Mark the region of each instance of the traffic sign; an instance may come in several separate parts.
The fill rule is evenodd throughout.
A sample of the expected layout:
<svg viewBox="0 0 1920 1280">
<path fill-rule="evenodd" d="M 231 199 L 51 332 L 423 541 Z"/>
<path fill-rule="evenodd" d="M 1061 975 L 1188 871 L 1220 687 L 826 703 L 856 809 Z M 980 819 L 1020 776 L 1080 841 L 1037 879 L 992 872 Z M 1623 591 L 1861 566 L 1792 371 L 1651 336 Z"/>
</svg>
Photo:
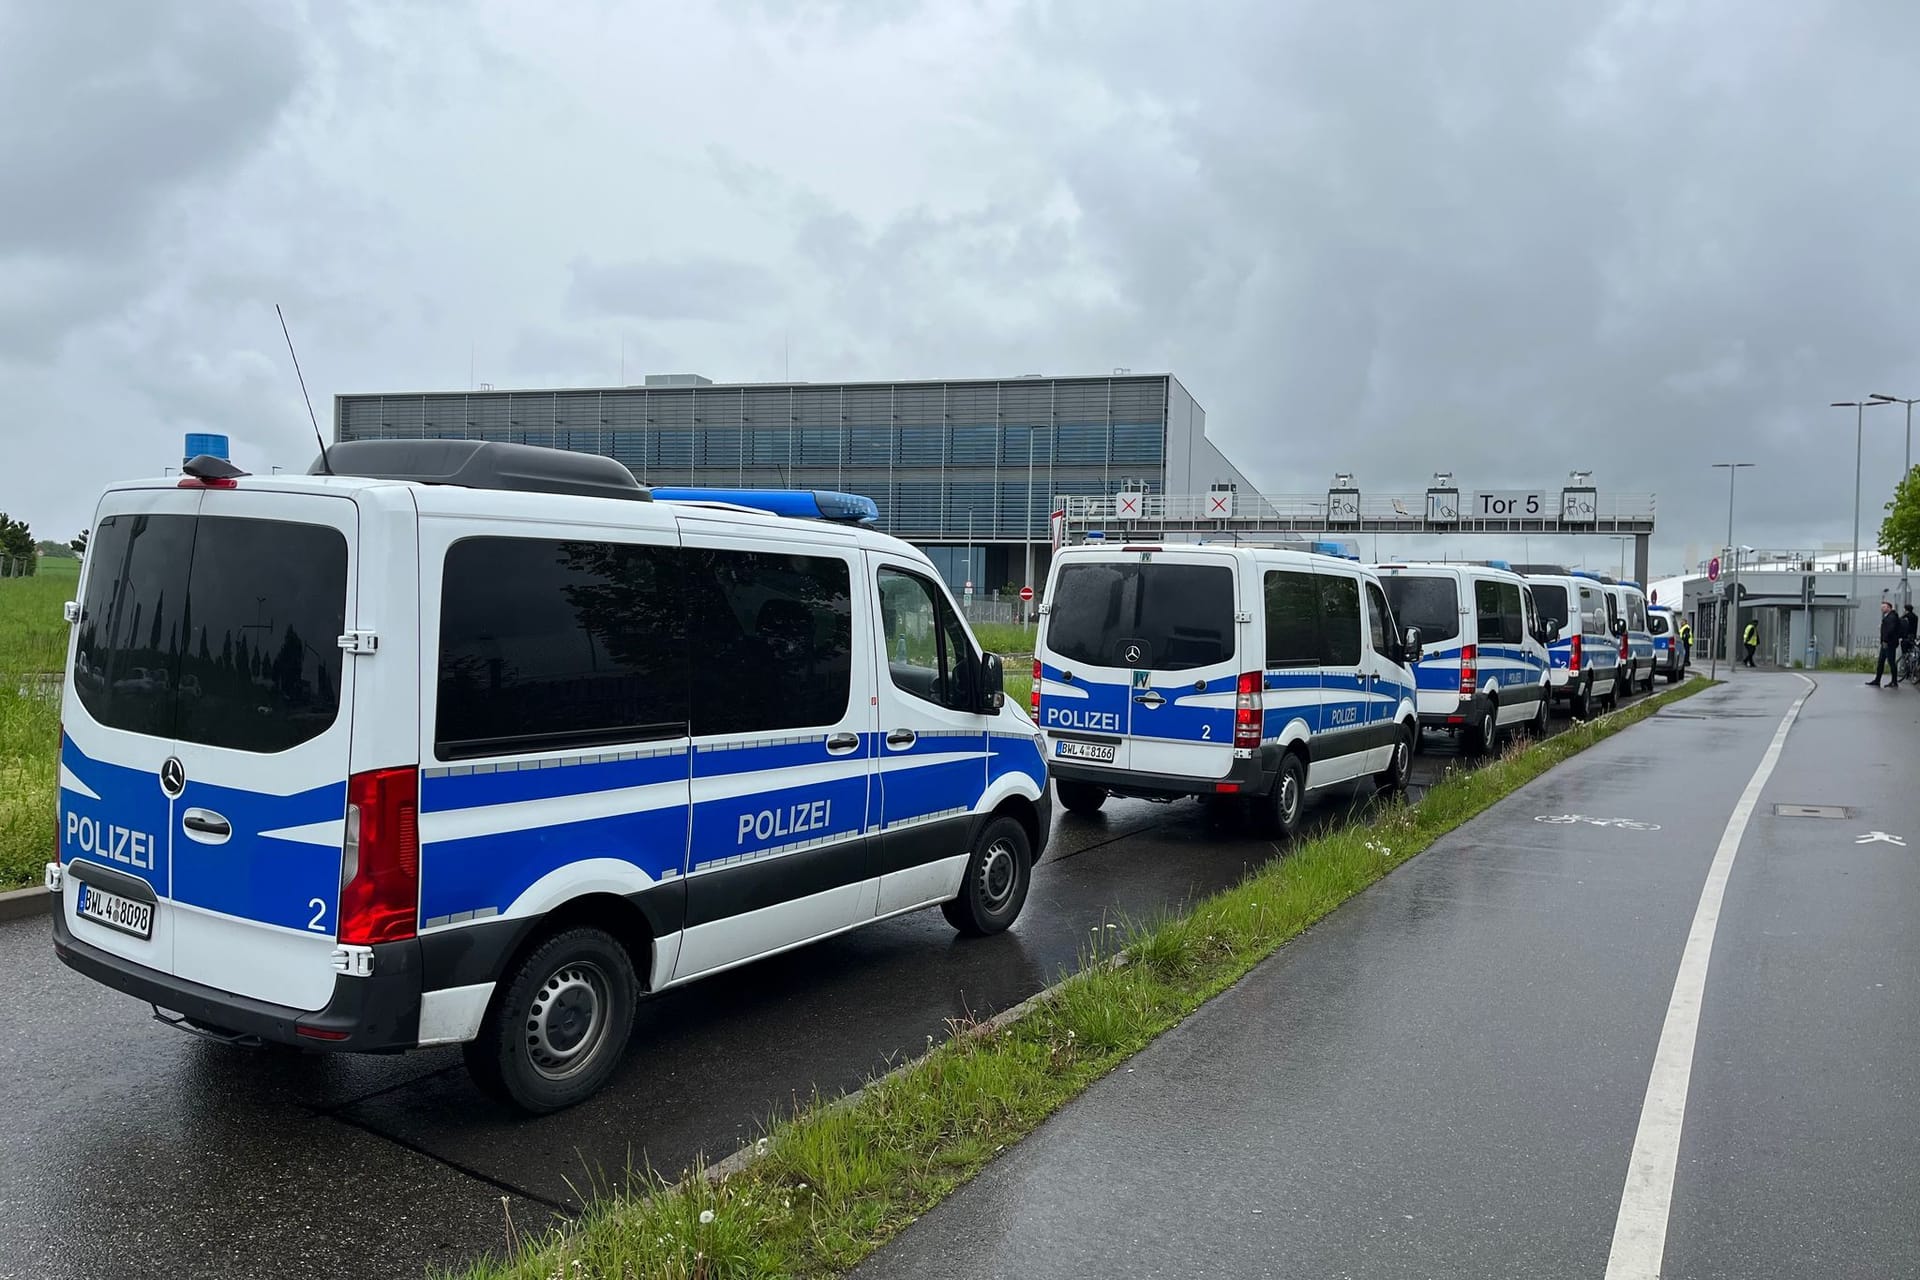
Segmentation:
<svg viewBox="0 0 1920 1280">
<path fill-rule="evenodd" d="M 1721 564 L 1719 557 L 1715 557 L 1709 560 L 1707 571 L 1707 575 L 1710 582 L 1717 582 L 1720 576 Z"/>
<path fill-rule="evenodd" d="M 1029 602 L 1034 598 L 1035 592 L 1030 585 L 1021 587 L 1019 594 L 1020 599 L 1024 602 Z"/>
</svg>

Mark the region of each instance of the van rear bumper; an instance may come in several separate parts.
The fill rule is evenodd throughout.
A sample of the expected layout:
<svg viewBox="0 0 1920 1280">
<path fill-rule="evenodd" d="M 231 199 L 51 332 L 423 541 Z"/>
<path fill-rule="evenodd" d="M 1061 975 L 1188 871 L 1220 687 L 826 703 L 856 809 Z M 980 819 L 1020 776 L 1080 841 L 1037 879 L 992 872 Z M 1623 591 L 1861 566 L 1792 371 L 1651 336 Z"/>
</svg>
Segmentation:
<svg viewBox="0 0 1920 1280">
<path fill-rule="evenodd" d="M 68 967 L 102 984 L 208 1027 L 313 1050 L 352 1052 L 392 1052 L 417 1046 L 422 975 L 417 940 L 375 946 L 374 973 L 369 977 L 337 976 L 332 1000 L 319 1011 L 299 1010 L 264 1002 L 173 977 L 108 953 L 74 937 L 61 905 L 63 897 L 51 894 L 55 953 Z M 320 1039 L 298 1033 L 301 1026 L 341 1037 Z"/>
<path fill-rule="evenodd" d="M 1169 799 L 1220 794 L 1267 795 L 1278 772 L 1281 751 L 1277 745 L 1267 744 L 1254 757 L 1236 757 L 1225 777 L 1208 779 L 1125 770 L 1118 770 L 1054 760 L 1048 762 L 1049 774 L 1055 780 L 1087 783 L 1104 788 L 1115 795 L 1154 799 Z"/>
</svg>

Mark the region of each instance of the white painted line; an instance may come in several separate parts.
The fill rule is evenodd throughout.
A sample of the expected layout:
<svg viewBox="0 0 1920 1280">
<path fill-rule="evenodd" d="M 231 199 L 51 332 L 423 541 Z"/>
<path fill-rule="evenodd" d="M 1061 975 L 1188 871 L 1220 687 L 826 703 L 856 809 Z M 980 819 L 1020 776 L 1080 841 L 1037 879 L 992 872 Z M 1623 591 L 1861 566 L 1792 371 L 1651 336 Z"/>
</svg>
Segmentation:
<svg viewBox="0 0 1920 1280">
<path fill-rule="evenodd" d="M 1605 1280 L 1658 1280 L 1663 1262 L 1672 1193 L 1707 973 L 1724 893 L 1737 851 L 1761 793 L 1781 754 L 1788 733 L 1815 683 L 1801 675 L 1808 688 L 1787 710 L 1758 766 L 1736 804 L 1710 866 L 1680 964 L 1649 1081 L 1613 1235 Z"/>
</svg>

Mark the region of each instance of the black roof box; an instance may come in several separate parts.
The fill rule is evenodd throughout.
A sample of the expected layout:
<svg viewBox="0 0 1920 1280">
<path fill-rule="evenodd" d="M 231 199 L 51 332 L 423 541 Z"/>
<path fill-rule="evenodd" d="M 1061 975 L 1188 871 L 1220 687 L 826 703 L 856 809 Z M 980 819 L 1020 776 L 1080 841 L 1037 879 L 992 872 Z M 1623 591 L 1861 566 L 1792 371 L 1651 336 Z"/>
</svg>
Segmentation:
<svg viewBox="0 0 1920 1280">
<path fill-rule="evenodd" d="M 309 474 L 365 477 L 498 490 L 551 493 L 651 501 L 651 494 L 624 465 L 608 457 L 543 447 L 493 441 L 453 440 L 360 440 L 335 443 L 309 468 Z"/>
<path fill-rule="evenodd" d="M 1550 563 L 1514 563 L 1510 565 L 1511 571 L 1523 576 L 1540 575 L 1548 575 L 1563 576 L 1569 573 L 1568 568 L 1563 565 Z"/>
</svg>

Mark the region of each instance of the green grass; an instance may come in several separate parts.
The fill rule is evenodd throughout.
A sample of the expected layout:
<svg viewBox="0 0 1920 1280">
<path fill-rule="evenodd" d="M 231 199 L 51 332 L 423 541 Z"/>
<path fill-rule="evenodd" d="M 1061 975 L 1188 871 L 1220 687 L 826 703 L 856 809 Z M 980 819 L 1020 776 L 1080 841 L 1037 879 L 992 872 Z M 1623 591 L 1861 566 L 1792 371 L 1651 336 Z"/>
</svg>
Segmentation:
<svg viewBox="0 0 1920 1280">
<path fill-rule="evenodd" d="M 43 560 L 35 577 L 0 580 L 0 891 L 40 882 L 41 871 L 54 846 L 59 714 L 57 688 L 52 692 L 21 692 L 39 676 L 60 673 L 64 668 L 68 629 L 61 612 L 62 601 L 72 598 L 77 581 L 78 561 Z"/>
<path fill-rule="evenodd" d="M 1087 966 L 1024 1016 L 994 1029 L 955 1024 L 949 1040 L 846 1100 L 814 1099 L 789 1117 L 770 1120 L 763 1157 L 716 1184 L 699 1169 L 676 1186 L 651 1173 L 630 1181 L 628 1190 L 600 1198 L 574 1226 L 528 1238 L 507 1230 L 508 1254 L 455 1273 L 467 1280 L 595 1280 L 602 1277 L 699 1277 L 705 1280 L 836 1275 L 847 1271 L 1055 1111 L 1341 902 L 1560 761 L 1708 684 L 1696 679 L 1475 770 L 1450 774 L 1415 805 L 1389 806 L 1372 819 L 1308 841 L 1184 913 L 1099 931 L 1086 947 Z"/>
<path fill-rule="evenodd" d="M 1030 655 L 1033 651 L 1035 628 L 1015 624 L 995 623 L 969 624 L 984 651 L 1006 655 Z"/>
</svg>

